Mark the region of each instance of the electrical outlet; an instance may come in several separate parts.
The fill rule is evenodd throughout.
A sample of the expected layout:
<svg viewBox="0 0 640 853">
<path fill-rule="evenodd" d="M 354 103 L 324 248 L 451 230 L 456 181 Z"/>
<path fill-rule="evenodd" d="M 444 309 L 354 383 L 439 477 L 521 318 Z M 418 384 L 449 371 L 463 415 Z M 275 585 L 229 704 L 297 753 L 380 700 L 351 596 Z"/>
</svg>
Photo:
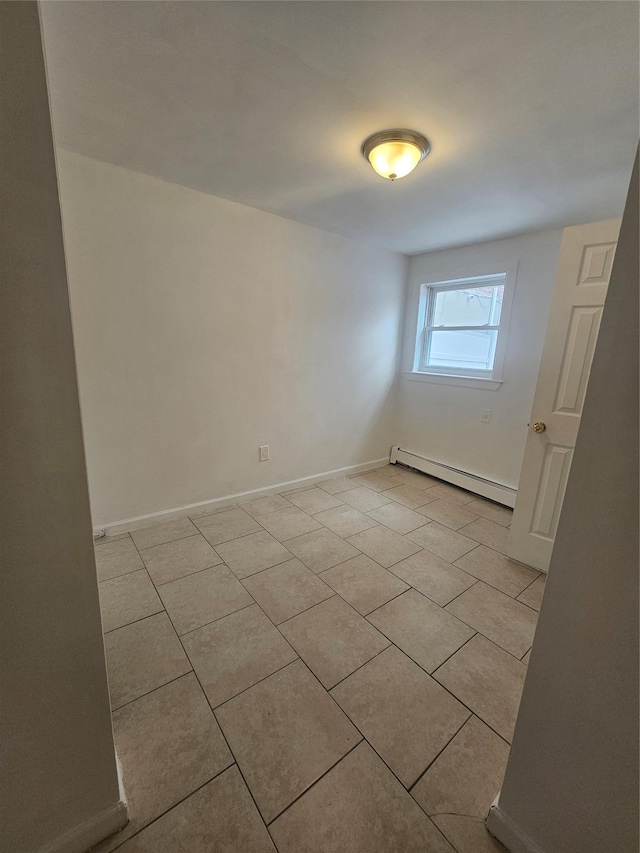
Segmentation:
<svg viewBox="0 0 640 853">
<path fill-rule="evenodd" d="M 481 417 L 480 419 L 482 423 L 490 423 L 491 419 L 492 410 L 486 409 L 482 411 Z"/>
<path fill-rule="evenodd" d="M 269 461 L 270 457 L 269 449 L 269 445 L 259 446 L 259 461 L 262 462 Z"/>
</svg>

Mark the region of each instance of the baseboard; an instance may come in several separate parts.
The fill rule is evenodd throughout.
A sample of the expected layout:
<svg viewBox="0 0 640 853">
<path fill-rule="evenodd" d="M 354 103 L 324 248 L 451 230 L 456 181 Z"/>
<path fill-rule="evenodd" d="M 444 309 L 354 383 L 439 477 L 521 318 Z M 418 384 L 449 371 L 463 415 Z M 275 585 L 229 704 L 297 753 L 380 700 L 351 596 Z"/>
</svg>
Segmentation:
<svg viewBox="0 0 640 853">
<path fill-rule="evenodd" d="M 435 477 L 506 506 L 514 508 L 517 494 L 516 490 L 506 486 L 426 458 L 418 454 L 393 446 L 390 459 L 392 463 L 398 462 Z"/>
<path fill-rule="evenodd" d="M 39 849 L 38 853 L 83 853 L 101 841 L 124 827 L 128 821 L 128 812 L 125 802 L 121 800 L 94 817 L 68 831 L 58 838 Z"/>
<path fill-rule="evenodd" d="M 204 513 L 209 509 L 213 510 L 236 504 L 240 501 L 263 497 L 283 491 L 309 485 L 333 478 L 375 469 L 389 464 L 389 456 L 375 460 L 275 484 L 270 486 L 233 494 L 210 500 L 192 504 L 113 522 L 98 524 L 94 527 L 94 535 L 101 536 L 122 533 L 142 527 L 198 513 Z"/>
<path fill-rule="evenodd" d="M 512 853 L 544 853 L 546 852 L 515 824 L 504 812 L 500 810 L 499 805 L 492 805 L 486 823 L 487 829 Z"/>
</svg>

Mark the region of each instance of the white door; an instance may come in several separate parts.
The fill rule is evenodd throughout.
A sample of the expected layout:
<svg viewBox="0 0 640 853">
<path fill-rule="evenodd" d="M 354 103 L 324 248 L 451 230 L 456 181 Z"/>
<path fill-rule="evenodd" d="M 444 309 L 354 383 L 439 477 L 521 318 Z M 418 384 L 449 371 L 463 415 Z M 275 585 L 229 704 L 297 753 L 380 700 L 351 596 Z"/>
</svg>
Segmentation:
<svg viewBox="0 0 640 853">
<path fill-rule="evenodd" d="M 572 458 L 620 226 L 620 218 L 564 229 L 554 291 L 534 400 L 507 553 L 520 562 L 544 571 L 548 569 Z"/>
</svg>

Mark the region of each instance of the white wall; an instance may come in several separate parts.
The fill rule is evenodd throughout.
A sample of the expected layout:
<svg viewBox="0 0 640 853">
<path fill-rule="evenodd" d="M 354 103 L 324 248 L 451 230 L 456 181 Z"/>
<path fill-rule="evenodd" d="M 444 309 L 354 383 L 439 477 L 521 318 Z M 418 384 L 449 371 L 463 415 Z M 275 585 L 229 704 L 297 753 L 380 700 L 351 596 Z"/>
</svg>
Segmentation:
<svg viewBox="0 0 640 853">
<path fill-rule="evenodd" d="M 406 261 L 403 257 L 228 201 L 59 150 L 60 190 L 94 524 L 109 523 L 386 457 L 394 440 L 394 414 L 399 330 L 403 316 Z M 270 444 L 271 462 L 258 463 L 258 445 Z"/>
<path fill-rule="evenodd" d="M 554 282 L 562 234 L 562 228 L 512 238 L 411 257 L 409 272 L 409 292 L 405 328 L 403 369 L 409 371 L 415 337 L 415 311 L 417 290 L 425 280 L 439 280 L 502 271 L 517 262 L 518 266 L 504 369 L 504 384 L 496 391 L 408 380 L 404 375 L 400 381 L 397 442 L 401 448 L 513 488 L 517 487 Z M 492 409 L 491 422 L 487 425 L 479 421 L 483 409 Z"/>
<path fill-rule="evenodd" d="M 639 572 L 638 535 L 638 256 L 638 165 L 636 161 L 618 244 L 546 588 L 498 810 L 490 814 L 490 827 L 512 850 L 551 853 L 631 853 L 638 851 L 638 594 Z"/>
<path fill-rule="evenodd" d="M 2 207 L 11 214 L 2 218 L 0 231 L 2 299 L 0 342 L 0 418 L 2 422 L 0 520 L 1 587 L 0 600 L 0 692 L 1 700 L 0 763 L 2 812 L 0 848 L 8 853 L 34 853 L 84 849 L 120 826 L 127 816 L 120 799 L 112 733 L 77 386 L 53 148 L 37 3 L 0 3 L 0 143 L 3 165 L 0 175 Z"/>
</svg>

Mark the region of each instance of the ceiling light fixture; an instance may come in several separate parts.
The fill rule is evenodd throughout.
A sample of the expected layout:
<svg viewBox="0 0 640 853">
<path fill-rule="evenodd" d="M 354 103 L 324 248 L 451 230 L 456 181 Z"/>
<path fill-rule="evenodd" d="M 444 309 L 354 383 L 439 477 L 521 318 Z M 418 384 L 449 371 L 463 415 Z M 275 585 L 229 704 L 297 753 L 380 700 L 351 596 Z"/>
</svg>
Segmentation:
<svg viewBox="0 0 640 853">
<path fill-rule="evenodd" d="M 431 146 L 428 140 L 421 134 L 414 131 L 403 129 L 395 129 L 377 132 L 368 137 L 362 144 L 361 150 L 363 155 L 379 175 L 392 181 L 405 176 L 414 170 L 417 165 L 428 155 Z"/>
</svg>

